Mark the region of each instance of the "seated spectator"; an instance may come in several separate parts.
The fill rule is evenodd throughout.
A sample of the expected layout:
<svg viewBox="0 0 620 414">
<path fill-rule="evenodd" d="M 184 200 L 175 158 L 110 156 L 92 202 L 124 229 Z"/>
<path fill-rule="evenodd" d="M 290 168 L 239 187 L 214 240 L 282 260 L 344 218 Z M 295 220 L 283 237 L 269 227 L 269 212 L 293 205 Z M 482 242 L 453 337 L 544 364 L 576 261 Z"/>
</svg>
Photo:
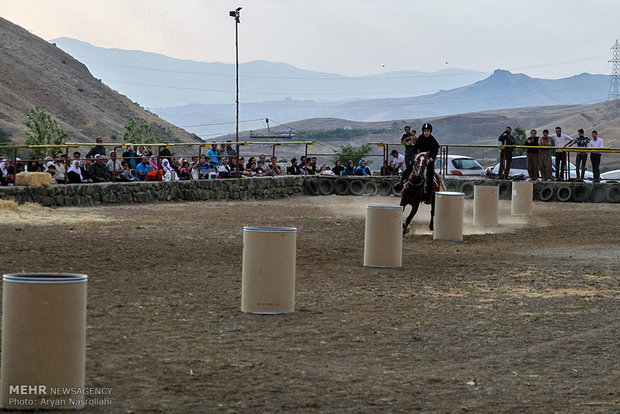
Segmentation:
<svg viewBox="0 0 620 414">
<path fill-rule="evenodd" d="M 347 163 L 347 167 L 344 169 L 343 174 L 344 175 L 353 175 L 357 174 L 355 172 L 354 162 L 351 160 L 350 159 Z"/>
<path fill-rule="evenodd" d="M 385 160 L 381 169 L 381 175 L 385 176 L 392 175 L 396 174 L 396 173 L 393 166 L 395 162 L 391 161 L 390 161 L 389 165 L 387 160 Z"/>
<path fill-rule="evenodd" d="M 121 160 L 117 158 L 116 159 L 116 154 L 115 151 L 111 151 L 110 154 L 110 158 L 106 165 L 112 176 L 112 171 L 116 171 L 115 175 L 118 175 L 123 172 L 123 168 L 122 165 Z M 115 158 L 115 162 L 113 159 Z"/>
<path fill-rule="evenodd" d="M 101 137 L 96 138 L 96 145 L 90 149 L 88 153 L 86 155 L 87 158 L 90 157 L 94 158 L 97 155 L 101 155 L 105 156 L 106 154 L 105 148 L 102 143 L 103 141 Z"/>
<path fill-rule="evenodd" d="M 330 170 L 335 174 L 333 175 L 342 175 L 342 172 L 343 174 L 345 168 L 342 166 L 342 162 L 339 160 L 337 160 L 334 167 Z"/>
<path fill-rule="evenodd" d="M 264 162 L 259 160 L 256 168 L 254 171 L 254 176 L 258 176 L 259 177 L 264 176 L 265 172 L 265 169 Z"/>
<path fill-rule="evenodd" d="M 15 175 L 24 172 L 24 165 L 19 158 L 16 158 L 16 163 L 9 163 L 6 169 L 7 174 L 5 176 L 8 184 L 14 184 L 15 180 Z"/>
<path fill-rule="evenodd" d="M 112 177 L 106 165 L 107 161 L 107 157 L 104 155 L 95 155 L 95 161 L 89 168 L 89 174 L 91 179 L 95 182 L 102 182 L 111 181 Z"/>
<path fill-rule="evenodd" d="M 180 162 L 176 153 L 172 153 L 170 159 L 170 165 L 173 170 L 178 174 L 180 166 Z"/>
<path fill-rule="evenodd" d="M 230 178 L 231 174 L 231 169 L 229 163 L 225 160 L 223 159 L 219 166 L 217 168 L 217 173 L 219 178 Z"/>
<path fill-rule="evenodd" d="M 172 168 L 170 164 L 170 162 L 167 158 L 163 158 L 162 161 L 161 165 L 162 175 L 162 180 L 165 181 L 175 181 L 179 180 L 176 173 Z"/>
<path fill-rule="evenodd" d="M 256 166 L 256 162 L 255 157 L 250 157 L 245 167 L 246 170 L 257 167 Z M 254 164 L 254 167 L 252 167 L 252 164 Z"/>
<path fill-rule="evenodd" d="M 147 156 L 142 156 L 141 161 L 141 163 L 137 165 L 135 171 L 135 175 L 138 180 L 143 181 L 145 180 L 148 173 L 152 171 L 152 170 L 149 164 Z"/>
<path fill-rule="evenodd" d="M 85 179 L 82 174 L 82 170 L 81 169 L 79 160 L 72 160 L 70 167 L 67 171 L 67 177 L 68 183 L 83 183 L 92 182 L 92 180 Z"/>
<path fill-rule="evenodd" d="M 65 176 L 66 172 L 64 154 L 61 152 L 57 152 L 55 156 L 55 162 L 54 160 L 56 172 L 55 178 L 58 183 L 65 183 Z"/>
<path fill-rule="evenodd" d="M 50 174 L 52 176 L 52 180 L 53 184 L 58 184 L 58 183 L 54 177 L 55 177 L 56 173 L 56 167 L 53 161 L 50 161 L 46 164 L 47 168 L 46 172 Z"/>
<path fill-rule="evenodd" d="M 405 165 L 405 157 L 403 154 L 399 154 L 397 150 L 392 150 L 391 154 L 393 158 L 393 168 L 397 171 L 395 172 L 400 173 L 405 170 L 406 166 Z"/>
<path fill-rule="evenodd" d="M 256 175 L 257 163 L 252 157 L 245 170 L 244 169 L 244 174 L 248 176 L 253 177 Z"/>
<path fill-rule="evenodd" d="M 300 162 L 297 166 L 299 171 L 300 171 L 300 175 L 305 175 L 305 169 L 307 161 L 307 157 L 304 155 L 303 154 L 300 158 Z"/>
<path fill-rule="evenodd" d="M 361 159 L 359 165 L 355 171 L 355 175 L 362 176 L 368 176 L 372 175 L 370 170 L 366 165 L 365 160 Z"/>
<path fill-rule="evenodd" d="M 270 176 L 278 176 L 282 174 L 281 172 L 281 168 L 277 163 L 277 157 L 273 156 L 271 159 L 271 163 L 268 167 L 267 171 L 265 175 Z"/>
<path fill-rule="evenodd" d="M 208 179 L 209 177 L 209 173 L 215 172 L 215 170 L 209 163 L 206 155 L 201 155 L 201 158 L 199 164 L 198 163 L 199 177 L 201 179 Z"/>
<path fill-rule="evenodd" d="M 41 165 L 37 162 L 38 161 L 34 159 L 28 161 L 26 169 L 29 172 L 42 172 L 43 170 L 43 165 Z"/>
<path fill-rule="evenodd" d="M 152 169 L 152 171 L 160 169 L 159 168 L 159 164 L 158 159 L 156 156 L 152 155 L 149 158 L 149 164 Z"/>
<path fill-rule="evenodd" d="M 192 179 L 190 170 L 191 168 L 189 162 L 185 158 L 181 159 L 181 164 L 180 166 L 178 175 L 180 180 L 188 180 Z"/>
<path fill-rule="evenodd" d="M 300 175 L 300 170 L 297 163 L 297 159 L 295 158 L 290 159 L 291 165 L 288 166 L 286 170 L 287 175 Z"/>
<path fill-rule="evenodd" d="M 81 174 L 83 179 L 87 182 L 92 183 L 93 181 L 88 170 L 89 170 L 93 160 L 90 158 L 85 158 L 81 160 L 80 165 Z"/>
<path fill-rule="evenodd" d="M 130 164 L 126 161 L 124 159 L 121 163 L 123 170 L 118 176 L 118 180 L 121 182 L 129 182 L 136 181 L 137 179 L 132 173 L 130 168 Z"/>
</svg>

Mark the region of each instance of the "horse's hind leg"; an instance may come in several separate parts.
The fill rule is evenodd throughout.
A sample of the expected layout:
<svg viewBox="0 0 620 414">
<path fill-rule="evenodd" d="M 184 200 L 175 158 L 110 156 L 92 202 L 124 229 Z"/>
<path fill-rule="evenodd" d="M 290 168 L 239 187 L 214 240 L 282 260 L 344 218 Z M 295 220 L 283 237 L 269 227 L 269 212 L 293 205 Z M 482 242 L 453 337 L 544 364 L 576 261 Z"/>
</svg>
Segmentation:
<svg viewBox="0 0 620 414">
<path fill-rule="evenodd" d="M 434 230 L 434 221 L 435 205 L 435 201 L 434 192 L 431 196 L 431 216 L 429 228 L 431 232 L 432 231 Z"/>
</svg>

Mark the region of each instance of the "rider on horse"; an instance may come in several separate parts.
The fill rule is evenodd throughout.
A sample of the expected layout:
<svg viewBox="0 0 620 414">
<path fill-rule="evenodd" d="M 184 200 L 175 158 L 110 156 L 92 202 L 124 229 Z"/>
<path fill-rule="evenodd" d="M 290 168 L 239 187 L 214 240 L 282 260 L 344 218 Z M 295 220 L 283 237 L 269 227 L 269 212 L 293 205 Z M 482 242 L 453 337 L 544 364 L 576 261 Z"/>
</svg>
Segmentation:
<svg viewBox="0 0 620 414">
<path fill-rule="evenodd" d="M 431 133 L 432 131 L 432 125 L 426 122 L 422 127 L 423 134 L 419 136 L 412 149 L 414 153 L 428 152 L 428 158 L 426 166 L 426 171 L 425 198 L 424 203 L 429 204 L 431 203 L 432 192 L 433 188 L 433 181 L 435 176 L 434 169 L 434 161 L 438 153 L 440 147 L 437 141 Z M 411 164 L 402 174 L 400 183 L 395 185 L 396 190 L 402 189 L 403 184 L 409 177 L 415 164 Z"/>
</svg>

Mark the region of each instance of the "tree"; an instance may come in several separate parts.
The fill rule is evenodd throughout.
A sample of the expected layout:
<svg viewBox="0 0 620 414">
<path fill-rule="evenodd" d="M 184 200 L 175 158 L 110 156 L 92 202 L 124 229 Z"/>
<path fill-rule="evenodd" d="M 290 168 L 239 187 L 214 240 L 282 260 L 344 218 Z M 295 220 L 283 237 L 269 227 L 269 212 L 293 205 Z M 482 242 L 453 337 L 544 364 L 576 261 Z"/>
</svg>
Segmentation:
<svg viewBox="0 0 620 414">
<path fill-rule="evenodd" d="M 366 145 L 358 146 L 346 145 L 339 148 L 337 156 L 333 158 L 333 162 L 340 160 L 342 164 L 346 166 L 348 161 L 352 160 L 356 166 L 361 159 L 362 159 L 370 152 L 372 148 L 370 144 L 364 144 Z M 366 164 L 367 165 L 371 164 L 371 161 L 367 161 Z"/>
<path fill-rule="evenodd" d="M 127 121 L 124 127 L 125 131 L 123 134 L 123 140 L 126 142 L 134 141 L 139 144 L 147 144 L 162 143 L 163 141 L 153 132 L 151 127 L 144 118 L 133 116 Z"/>
<path fill-rule="evenodd" d="M 526 133 L 523 127 L 516 127 L 515 128 L 512 134 L 515 138 L 515 145 L 517 145 L 521 146 L 525 145 L 526 137 Z M 522 148 L 516 148 L 515 147 L 513 156 L 519 156 L 525 154 L 526 149 Z"/>
<path fill-rule="evenodd" d="M 25 114 L 26 120 L 23 124 L 30 130 L 26 132 L 27 137 L 26 142 L 27 145 L 61 145 L 66 143 L 69 138 L 69 133 L 65 130 L 59 127 L 57 120 L 45 111 L 37 106 Z M 53 155 L 58 149 L 34 148 L 30 152 L 34 158 L 47 155 Z"/>
</svg>

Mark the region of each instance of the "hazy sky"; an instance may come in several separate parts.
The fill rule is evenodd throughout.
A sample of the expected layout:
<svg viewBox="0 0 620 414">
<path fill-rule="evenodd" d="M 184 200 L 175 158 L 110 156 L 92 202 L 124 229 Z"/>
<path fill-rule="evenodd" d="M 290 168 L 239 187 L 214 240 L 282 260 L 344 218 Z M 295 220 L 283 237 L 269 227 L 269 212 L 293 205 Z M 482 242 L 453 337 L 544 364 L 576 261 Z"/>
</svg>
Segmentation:
<svg viewBox="0 0 620 414">
<path fill-rule="evenodd" d="M 559 78 L 584 72 L 610 74 L 610 47 L 620 35 L 620 0 L 300 0 L 0 0 L 0 15 L 47 40 L 59 37 L 71 37 L 102 47 L 143 50 L 196 61 L 234 63 L 234 21 L 227 12 L 241 5 L 241 23 L 239 27 L 240 61 L 264 60 L 287 63 L 305 69 L 348 75 L 362 75 L 401 70 L 434 71 L 451 67 L 490 71 L 500 68 L 544 78 Z"/>
</svg>

